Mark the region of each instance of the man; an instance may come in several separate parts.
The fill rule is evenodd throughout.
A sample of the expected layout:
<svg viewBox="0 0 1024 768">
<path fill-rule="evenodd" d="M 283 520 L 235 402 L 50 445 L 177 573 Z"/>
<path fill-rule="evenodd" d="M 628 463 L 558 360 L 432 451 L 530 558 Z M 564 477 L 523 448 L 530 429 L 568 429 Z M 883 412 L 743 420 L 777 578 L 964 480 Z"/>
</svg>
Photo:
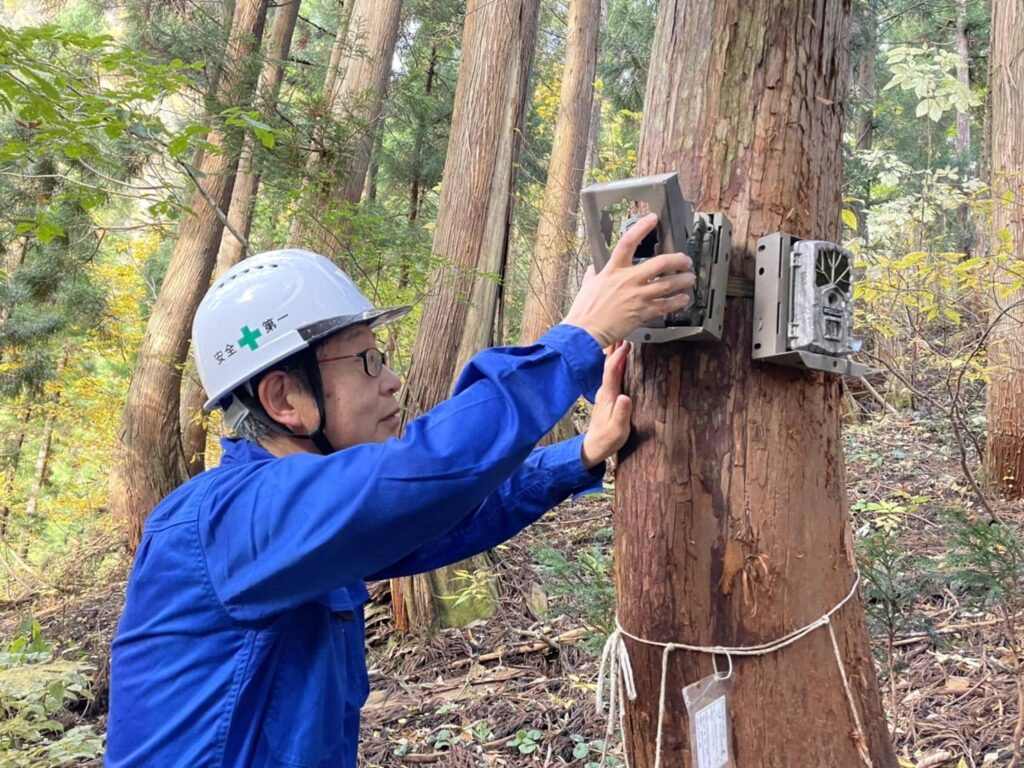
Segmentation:
<svg viewBox="0 0 1024 768">
<path fill-rule="evenodd" d="M 364 581 L 426 571 L 474 555 L 507 539 L 575 491 L 591 485 L 629 433 L 630 402 L 620 391 L 626 351 L 621 345 L 604 360 L 601 349 L 615 345 L 645 321 L 683 308 L 693 277 L 688 257 L 672 253 L 632 266 L 635 245 L 657 224 L 653 215 L 625 234 L 602 274 L 589 274 L 565 321 L 529 347 L 486 350 L 469 363 L 449 400 L 409 424 L 398 440 L 398 380 L 376 348 L 373 329 L 406 313 L 408 308 L 374 309 L 346 275 L 321 256 L 290 249 L 247 258 L 212 286 L 197 312 L 192 333 L 197 365 L 210 401 L 245 440 L 225 441 L 223 463 L 173 491 L 150 514 L 128 585 L 126 605 L 113 646 L 107 761 L 108 766 L 286 766 L 355 768 L 360 708 L 368 695 L 362 606 L 368 597 Z M 581 395 L 591 395 L 601 385 L 587 435 L 532 450 Z"/>
</svg>

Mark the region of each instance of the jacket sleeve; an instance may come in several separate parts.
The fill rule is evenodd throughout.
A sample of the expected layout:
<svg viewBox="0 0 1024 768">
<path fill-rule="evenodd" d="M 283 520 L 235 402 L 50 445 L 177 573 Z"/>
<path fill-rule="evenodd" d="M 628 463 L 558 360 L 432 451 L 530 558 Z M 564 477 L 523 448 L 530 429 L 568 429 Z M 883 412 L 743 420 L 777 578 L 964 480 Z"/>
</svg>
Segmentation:
<svg viewBox="0 0 1024 768">
<path fill-rule="evenodd" d="M 581 460 L 582 435 L 553 445 L 535 449 L 519 469 L 455 528 L 443 537 L 418 548 L 408 556 L 369 576 L 368 580 L 400 577 L 431 570 L 459 561 L 488 550 L 509 539 L 572 494 L 600 488 L 605 469 L 604 462 L 591 470 L 585 469 Z"/>
<path fill-rule="evenodd" d="M 260 622 L 342 586 L 356 582 L 406 558 L 426 543 L 442 539 L 473 513 L 521 467 L 540 438 L 550 430 L 581 394 L 592 397 L 601 381 L 603 355 L 596 341 L 582 329 L 560 324 L 530 347 L 486 349 L 468 364 L 459 381 L 456 395 L 409 424 L 402 439 L 357 446 L 328 455 L 296 454 L 235 469 L 230 482 L 211 483 L 198 511 L 198 540 L 215 594 L 234 620 Z"/>
</svg>

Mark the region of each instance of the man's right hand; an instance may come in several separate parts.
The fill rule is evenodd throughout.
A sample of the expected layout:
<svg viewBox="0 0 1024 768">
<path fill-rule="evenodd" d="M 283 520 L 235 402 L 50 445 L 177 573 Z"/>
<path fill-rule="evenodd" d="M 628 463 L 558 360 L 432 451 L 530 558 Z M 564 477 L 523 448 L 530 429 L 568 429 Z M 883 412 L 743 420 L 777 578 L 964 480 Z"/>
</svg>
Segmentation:
<svg viewBox="0 0 1024 768">
<path fill-rule="evenodd" d="M 603 348 L 622 340 L 648 321 L 683 309 L 689 304 L 689 296 L 681 292 L 691 289 L 695 282 L 691 259 L 683 253 L 661 254 L 633 266 L 632 261 L 636 248 L 656 226 L 658 219 L 655 214 L 648 214 L 631 227 L 619 240 L 606 266 L 597 274 L 591 266 L 584 279 L 581 288 L 563 322 L 580 327 L 589 332 Z"/>
</svg>

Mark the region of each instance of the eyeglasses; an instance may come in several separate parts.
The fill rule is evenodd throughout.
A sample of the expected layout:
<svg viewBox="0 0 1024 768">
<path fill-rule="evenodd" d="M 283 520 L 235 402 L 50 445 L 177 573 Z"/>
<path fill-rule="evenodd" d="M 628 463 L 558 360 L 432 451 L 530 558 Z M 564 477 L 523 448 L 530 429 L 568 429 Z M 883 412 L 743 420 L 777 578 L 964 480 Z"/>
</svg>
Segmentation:
<svg viewBox="0 0 1024 768">
<path fill-rule="evenodd" d="M 346 355 L 319 359 L 318 363 L 322 364 L 327 362 L 355 358 L 359 358 L 362 360 L 365 373 L 371 377 L 375 377 L 379 376 L 386 362 L 386 358 L 385 353 L 376 348 L 370 348 L 358 353 L 351 355 Z"/>
</svg>

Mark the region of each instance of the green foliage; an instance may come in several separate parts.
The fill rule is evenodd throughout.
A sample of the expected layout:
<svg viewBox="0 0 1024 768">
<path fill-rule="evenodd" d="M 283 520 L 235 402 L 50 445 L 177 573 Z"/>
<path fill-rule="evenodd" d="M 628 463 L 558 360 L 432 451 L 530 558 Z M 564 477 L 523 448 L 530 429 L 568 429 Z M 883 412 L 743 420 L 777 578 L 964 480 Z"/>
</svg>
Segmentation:
<svg viewBox="0 0 1024 768">
<path fill-rule="evenodd" d="M 518 750 L 518 752 L 524 755 L 529 755 L 534 753 L 538 750 L 544 734 L 539 730 L 532 729 L 530 730 L 519 730 L 511 740 L 506 743 L 507 747 Z"/>
<path fill-rule="evenodd" d="M 537 564 L 536 569 L 543 581 L 543 587 L 562 612 L 576 615 L 600 633 L 607 634 L 614 628 L 615 588 L 611 573 L 612 560 L 609 542 L 578 550 L 569 558 L 553 548 L 542 547 L 534 550 L 533 557 Z M 603 641 L 603 637 L 595 637 L 593 641 Z"/>
<path fill-rule="evenodd" d="M 900 540 L 896 532 L 882 528 L 859 536 L 857 540 L 857 559 L 862 579 L 866 610 L 872 635 L 884 637 L 891 642 L 899 632 L 929 630 L 931 626 L 924 617 L 914 612 L 915 600 L 934 578 L 934 568 L 930 562 L 914 555 Z"/>
<path fill-rule="evenodd" d="M 435 751 L 448 751 L 453 747 L 461 743 L 462 740 L 460 736 L 447 729 L 443 729 L 427 738 L 427 744 L 431 746 Z"/>
<path fill-rule="evenodd" d="M 450 601 L 452 609 L 468 603 L 490 602 L 493 598 L 493 590 L 492 583 L 495 576 L 490 569 L 481 568 L 471 571 L 456 569 L 453 574 L 460 585 L 454 595 L 440 595 L 442 600 Z"/>
<path fill-rule="evenodd" d="M 951 111 L 968 112 L 974 107 L 981 106 L 982 100 L 966 86 L 957 80 L 956 70 L 961 58 L 956 54 L 926 45 L 921 47 L 899 46 L 886 51 L 885 57 L 893 76 L 883 90 L 898 88 L 912 93 L 920 100 L 915 110 L 915 117 L 926 117 L 937 123 L 945 113 Z"/>
<path fill-rule="evenodd" d="M 603 28 L 601 44 L 604 56 L 598 72 L 603 95 L 608 101 L 613 112 L 627 111 L 638 113 L 642 111 L 651 49 L 654 36 L 658 4 L 652 0 L 608 0 L 608 16 Z"/>
<path fill-rule="evenodd" d="M 572 757 L 577 760 L 584 760 L 588 758 L 597 758 L 584 763 L 583 768 L 619 768 L 624 765 L 623 761 L 607 753 L 607 744 L 602 738 L 588 742 L 584 737 L 574 733 L 570 737 L 573 744 Z"/>
<path fill-rule="evenodd" d="M 75 763 L 82 759 L 94 759 L 102 754 L 104 739 L 89 726 L 67 730 L 58 718 L 68 705 L 91 699 L 86 675 L 91 669 L 83 663 L 55 657 L 53 651 L 43 640 L 39 623 L 30 618 L 25 620 L 6 651 L 0 654 L 0 745 L 5 754 L 4 765 L 54 768 Z"/>
<path fill-rule="evenodd" d="M 1005 619 L 1013 619 L 1024 606 L 1024 532 L 1014 525 L 986 520 L 971 520 L 962 513 L 953 511 L 950 515 L 950 521 L 954 527 L 948 542 L 944 560 L 944 567 L 955 585 L 966 590 L 968 596 L 984 609 L 999 611 Z M 1021 637 L 1014 642 L 1019 649 Z"/>
</svg>

